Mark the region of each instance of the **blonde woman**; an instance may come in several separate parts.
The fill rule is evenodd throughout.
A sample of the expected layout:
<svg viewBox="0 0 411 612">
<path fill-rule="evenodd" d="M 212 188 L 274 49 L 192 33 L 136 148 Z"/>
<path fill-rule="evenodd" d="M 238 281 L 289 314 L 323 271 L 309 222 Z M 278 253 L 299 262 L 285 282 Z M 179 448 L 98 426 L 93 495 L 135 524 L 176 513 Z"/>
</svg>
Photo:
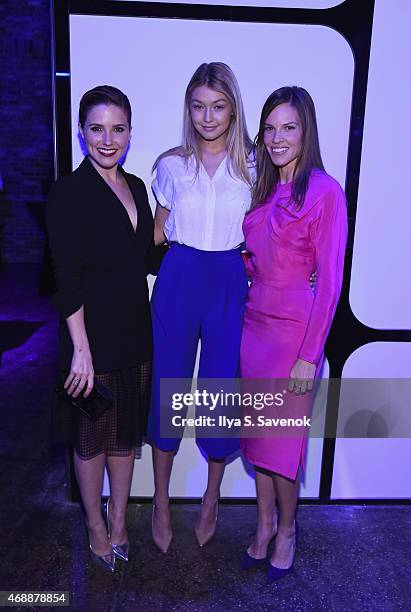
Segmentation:
<svg viewBox="0 0 411 612">
<path fill-rule="evenodd" d="M 243 241 L 242 222 L 251 202 L 251 179 L 248 159 L 252 146 L 247 130 L 239 87 L 233 72 L 225 63 L 213 62 L 199 66 L 190 81 L 185 94 L 183 144 L 160 155 L 154 166 L 156 175 L 152 187 L 157 203 L 155 218 L 155 237 L 157 245 L 167 240 L 171 246 L 163 261 L 153 292 L 152 305 L 154 353 L 152 399 L 149 417 L 148 436 L 152 444 L 155 482 L 153 514 L 153 540 L 162 551 L 166 553 L 172 539 L 169 506 L 169 483 L 174 455 L 178 450 L 181 439 L 161 437 L 160 420 L 168 417 L 165 406 L 160 407 L 160 380 L 166 378 L 192 378 L 198 343 L 201 337 L 201 352 L 198 378 L 233 378 L 239 376 L 239 356 L 244 308 L 248 287 L 241 251 Z M 202 546 L 212 538 L 216 526 L 219 492 L 227 456 L 239 449 L 238 439 L 197 438 L 197 444 L 208 457 L 208 481 L 195 531 L 198 542 Z"/>
</svg>

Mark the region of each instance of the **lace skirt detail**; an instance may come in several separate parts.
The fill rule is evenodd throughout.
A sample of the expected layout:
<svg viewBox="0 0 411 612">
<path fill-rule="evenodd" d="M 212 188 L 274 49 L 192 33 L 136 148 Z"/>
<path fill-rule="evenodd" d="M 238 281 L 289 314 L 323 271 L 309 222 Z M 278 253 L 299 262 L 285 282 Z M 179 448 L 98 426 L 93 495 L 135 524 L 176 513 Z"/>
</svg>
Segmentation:
<svg viewBox="0 0 411 612">
<path fill-rule="evenodd" d="M 145 435 L 150 394 L 151 378 L 151 361 L 128 368 L 95 376 L 94 377 L 113 392 L 113 404 L 111 408 L 103 413 L 96 421 L 92 421 L 82 412 L 71 407 L 65 401 L 59 401 L 56 408 L 65 422 L 64 429 L 69 435 L 69 441 L 81 459 L 88 460 L 102 453 L 111 456 L 127 456 L 137 447 L 141 446 Z"/>
</svg>

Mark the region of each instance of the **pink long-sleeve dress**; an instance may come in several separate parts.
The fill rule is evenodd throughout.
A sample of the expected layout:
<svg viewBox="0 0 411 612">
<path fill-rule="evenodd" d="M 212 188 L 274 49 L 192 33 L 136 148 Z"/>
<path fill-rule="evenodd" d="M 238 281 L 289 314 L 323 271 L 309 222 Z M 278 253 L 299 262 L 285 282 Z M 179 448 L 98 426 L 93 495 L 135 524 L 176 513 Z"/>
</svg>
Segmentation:
<svg viewBox="0 0 411 612">
<path fill-rule="evenodd" d="M 243 225 L 246 247 L 250 257 L 248 267 L 251 283 L 245 314 L 241 348 L 241 376 L 246 379 L 288 379 L 297 357 L 317 365 L 317 376 L 322 365 L 324 346 L 336 308 L 341 289 L 347 233 L 347 210 L 344 192 L 338 183 L 323 171 L 312 170 L 303 207 L 297 211 L 290 201 L 292 184 L 278 184 L 273 194 L 262 204 L 246 215 Z M 251 463 L 295 480 L 300 464 L 304 468 L 307 436 L 302 435 L 270 436 L 242 439 L 242 449 L 245 457 Z M 300 396 L 300 411 L 309 411 L 312 402 Z M 310 287 L 309 278 L 314 269 L 319 274 L 314 291 Z"/>
</svg>

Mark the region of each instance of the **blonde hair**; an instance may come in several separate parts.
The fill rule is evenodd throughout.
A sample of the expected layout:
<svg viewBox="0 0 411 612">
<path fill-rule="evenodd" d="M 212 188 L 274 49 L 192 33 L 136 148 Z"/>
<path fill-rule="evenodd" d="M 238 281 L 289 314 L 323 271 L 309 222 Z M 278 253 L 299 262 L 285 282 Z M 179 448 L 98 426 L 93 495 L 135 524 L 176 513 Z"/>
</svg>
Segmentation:
<svg viewBox="0 0 411 612">
<path fill-rule="evenodd" d="M 200 155 L 196 132 L 191 117 L 190 108 L 192 92 L 198 87 L 206 86 L 215 91 L 223 93 L 229 101 L 234 111 L 226 139 L 228 167 L 230 172 L 250 185 L 252 184 L 247 162 L 248 156 L 253 148 L 253 144 L 248 133 L 240 90 L 237 80 L 232 70 L 227 64 L 220 62 L 202 63 L 194 73 L 187 87 L 185 94 L 183 124 L 183 141 L 181 145 L 168 150 L 163 153 L 158 157 L 153 166 L 153 172 L 161 159 L 169 156 L 178 155 L 187 159 L 193 155 L 196 162 L 196 174 L 199 170 Z"/>
</svg>

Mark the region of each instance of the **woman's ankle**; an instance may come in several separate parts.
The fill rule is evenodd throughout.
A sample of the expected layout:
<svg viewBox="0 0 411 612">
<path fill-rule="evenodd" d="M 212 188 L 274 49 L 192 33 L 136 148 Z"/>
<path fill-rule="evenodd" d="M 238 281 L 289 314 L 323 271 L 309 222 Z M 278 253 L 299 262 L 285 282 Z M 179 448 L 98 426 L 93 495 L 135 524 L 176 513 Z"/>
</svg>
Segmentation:
<svg viewBox="0 0 411 612">
<path fill-rule="evenodd" d="M 168 497 L 162 497 L 154 496 L 153 499 L 153 506 L 160 509 L 168 509 L 169 507 L 170 501 Z"/>
</svg>

